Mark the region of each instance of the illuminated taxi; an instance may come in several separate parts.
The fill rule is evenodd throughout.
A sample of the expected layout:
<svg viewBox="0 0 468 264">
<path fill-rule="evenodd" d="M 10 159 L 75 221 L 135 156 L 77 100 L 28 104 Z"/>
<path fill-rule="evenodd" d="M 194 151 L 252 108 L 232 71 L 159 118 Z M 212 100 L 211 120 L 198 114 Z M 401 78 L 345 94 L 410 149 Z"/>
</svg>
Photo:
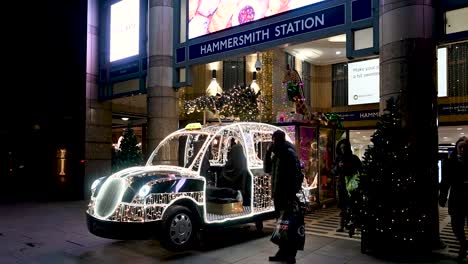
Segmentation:
<svg viewBox="0 0 468 264">
<path fill-rule="evenodd" d="M 262 220 L 274 218 L 274 206 L 271 197 L 271 177 L 263 172 L 263 158 L 267 148 L 271 142 L 272 133 L 281 128 L 268 124 L 248 122 L 241 122 L 203 127 L 199 124 L 192 124 L 169 135 L 153 151 L 145 166 L 128 168 L 106 177 L 97 180 L 91 185 L 92 193 L 87 211 L 88 230 L 97 236 L 118 239 L 158 238 L 163 246 L 172 250 L 180 250 L 189 248 L 195 240 L 200 229 L 212 226 L 234 225 L 255 222 L 258 229 L 262 228 Z M 241 169 L 242 175 L 235 177 L 243 185 L 228 186 L 226 182 L 220 187 L 223 177 L 227 174 L 230 152 L 234 149 L 233 144 L 239 145 L 245 158 L 245 169 Z"/>
</svg>

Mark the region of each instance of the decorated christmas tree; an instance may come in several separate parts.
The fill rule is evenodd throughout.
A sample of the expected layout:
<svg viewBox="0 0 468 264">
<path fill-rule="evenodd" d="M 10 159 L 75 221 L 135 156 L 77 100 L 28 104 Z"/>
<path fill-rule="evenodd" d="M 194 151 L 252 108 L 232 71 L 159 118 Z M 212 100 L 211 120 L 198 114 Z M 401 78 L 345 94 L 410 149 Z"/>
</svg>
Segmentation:
<svg viewBox="0 0 468 264">
<path fill-rule="evenodd" d="M 120 143 L 119 149 L 116 149 L 113 156 L 112 165 L 112 169 L 114 172 L 133 166 L 137 166 L 142 165 L 143 159 L 143 155 L 141 149 L 138 145 L 138 139 L 129 123 L 127 128 L 124 130 L 121 142 Z"/>
<path fill-rule="evenodd" d="M 361 209 L 362 251 L 379 251 L 383 253 L 389 253 L 415 251 L 427 244 L 428 236 L 425 232 L 429 223 L 429 218 L 426 212 L 420 207 L 422 198 L 418 189 L 420 185 L 413 162 L 416 157 L 414 148 L 408 143 L 408 134 L 402 124 L 402 116 L 399 110 L 399 100 L 388 99 L 386 108 L 377 125 L 377 129 L 371 140 L 374 145 L 366 151 L 363 162 L 364 174 L 361 178 L 361 189 L 363 196 L 363 203 Z"/>
</svg>

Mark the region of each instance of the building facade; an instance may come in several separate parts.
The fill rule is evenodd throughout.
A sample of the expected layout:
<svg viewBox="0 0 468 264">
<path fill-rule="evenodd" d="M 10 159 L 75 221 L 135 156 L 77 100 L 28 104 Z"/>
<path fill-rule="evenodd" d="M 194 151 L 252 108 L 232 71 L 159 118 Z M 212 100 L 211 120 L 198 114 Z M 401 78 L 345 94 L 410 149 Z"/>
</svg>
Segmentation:
<svg viewBox="0 0 468 264">
<path fill-rule="evenodd" d="M 136 133 L 146 156 L 169 133 L 190 122 L 211 122 L 218 119 L 213 113 L 189 113 L 183 103 L 205 95 L 212 89 L 226 91 L 235 86 L 252 87 L 254 82 L 261 91 L 260 113 L 255 121 L 286 125 L 291 121 L 299 121 L 325 113 L 338 113 L 343 119 L 344 129 L 338 131 L 324 127 L 303 128 L 304 133 L 311 133 L 317 148 L 326 151 L 316 152 L 319 157 L 311 176 L 317 178 L 318 185 L 334 182 L 329 174 L 335 142 L 344 137 L 350 138 L 355 153 L 362 156 L 370 141 L 379 114 L 384 109 L 386 98 L 399 96 L 404 99 L 404 120 L 412 132 L 424 161 L 429 159 L 431 166 L 419 165 L 428 176 L 426 192 L 429 207 L 436 206 L 437 162 L 456 139 L 468 131 L 468 3 L 462 0 L 385 2 L 376 0 L 267 1 L 107 0 L 88 0 L 70 20 L 58 16 L 49 25 L 53 32 L 49 38 L 50 43 L 60 43 L 60 48 L 49 50 L 55 60 L 73 55 L 76 59 L 68 63 L 60 73 L 64 86 L 49 84 L 56 97 L 38 96 L 48 98 L 47 104 L 37 104 L 25 115 L 27 122 L 1 129 L 2 135 L 29 139 L 20 144 L 8 143 L 2 154 L 2 176 L 10 184 L 16 184 L 26 179 L 30 182 L 31 199 L 42 194 L 35 186 L 48 191 L 50 200 L 87 198 L 90 185 L 95 179 L 110 174 L 112 153 L 123 130 L 130 124 Z M 288 99 L 285 82 L 288 66 L 297 72 L 302 82 L 305 111 L 299 114 L 292 101 Z M 332 190 L 317 194 L 318 202 L 335 198 Z M 49 98 L 60 98 L 60 104 L 51 106 Z M 63 6 L 70 13 L 78 6 Z M 63 26 L 56 29 L 57 20 Z M 223 121 L 233 121 L 231 116 Z M 5 199 L 13 195 L 7 192 Z"/>
</svg>

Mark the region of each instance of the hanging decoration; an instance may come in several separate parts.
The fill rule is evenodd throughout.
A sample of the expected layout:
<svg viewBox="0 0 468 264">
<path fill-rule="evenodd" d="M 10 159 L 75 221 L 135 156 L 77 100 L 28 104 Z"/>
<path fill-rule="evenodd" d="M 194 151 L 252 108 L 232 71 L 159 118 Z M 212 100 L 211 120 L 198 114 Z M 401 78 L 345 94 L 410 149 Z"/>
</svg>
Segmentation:
<svg viewBox="0 0 468 264">
<path fill-rule="evenodd" d="M 296 107 L 296 113 L 303 115 L 306 120 L 310 118 L 310 112 L 306 103 L 303 90 L 303 83 L 299 74 L 296 70 L 291 68 L 289 64 L 287 66 L 287 70 L 283 79 L 283 87 L 285 87 L 287 92 L 288 100 L 294 102 Z"/>
<path fill-rule="evenodd" d="M 258 108 L 260 92 L 256 93 L 253 89 L 247 88 L 240 86 L 235 86 L 232 88 L 224 91 L 220 94 L 216 94 L 215 96 L 201 96 L 192 100 L 186 101 L 184 103 L 184 108 L 187 114 L 190 114 L 196 112 L 201 112 L 207 110 L 216 115 L 220 119 L 224 119 L 232 117 L 241 121 L 255 121 L 259 113 L 259 106 Z"/>
<path fill-rule="evenodd" d="M 343 128 L 342 120 L 341 116 L 337 113 L 326 113 L 324 114 L 326 125 L 336 126 L 338 128 Z"/>
<path fill-rule="evenodd" d="M 288 82 L 286 86 L 287 88 L 287 92 L 288 98 L 290 101 L 294 101 L 296 100 L 295 98 L 299 97 L 301 93 L 300 91 L 301 87 L 299 86 L 303 83 Z"/>
</svg>

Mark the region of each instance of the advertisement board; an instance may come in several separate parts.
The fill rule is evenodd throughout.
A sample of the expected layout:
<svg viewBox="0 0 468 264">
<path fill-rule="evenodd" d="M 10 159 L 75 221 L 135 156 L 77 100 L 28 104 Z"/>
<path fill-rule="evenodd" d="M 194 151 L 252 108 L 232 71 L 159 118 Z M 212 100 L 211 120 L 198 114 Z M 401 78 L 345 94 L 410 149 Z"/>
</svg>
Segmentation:
<svg viewBox="0 0 468 264">
<path fill-rule="evenodd" d="M 320 2 L 328 0 L 189 0 L 189 12 L 188 16 L 189 24 L 189 39 L 194 38 L 257 20 Z"/>
<path fill-rule="evenodd" d="M 139 15 L 140 5 L 139 6 L 140 0 L 123 0 L 116 3 L 111 6 L 110 23 L 110 62 L 113 62 L 122 59 L 137 55 L 139 54 L 139 23 L 140 19 Z"/>
<path fill-rule="evenodd" d="M 362 104 L 375 103 L 379 102 L 380 97 L 379 90 L 379 59 L 372 59 L 368 60 L 350 63 L 348 65 L 348 105 L 355 105 Z"/>
</svg>

